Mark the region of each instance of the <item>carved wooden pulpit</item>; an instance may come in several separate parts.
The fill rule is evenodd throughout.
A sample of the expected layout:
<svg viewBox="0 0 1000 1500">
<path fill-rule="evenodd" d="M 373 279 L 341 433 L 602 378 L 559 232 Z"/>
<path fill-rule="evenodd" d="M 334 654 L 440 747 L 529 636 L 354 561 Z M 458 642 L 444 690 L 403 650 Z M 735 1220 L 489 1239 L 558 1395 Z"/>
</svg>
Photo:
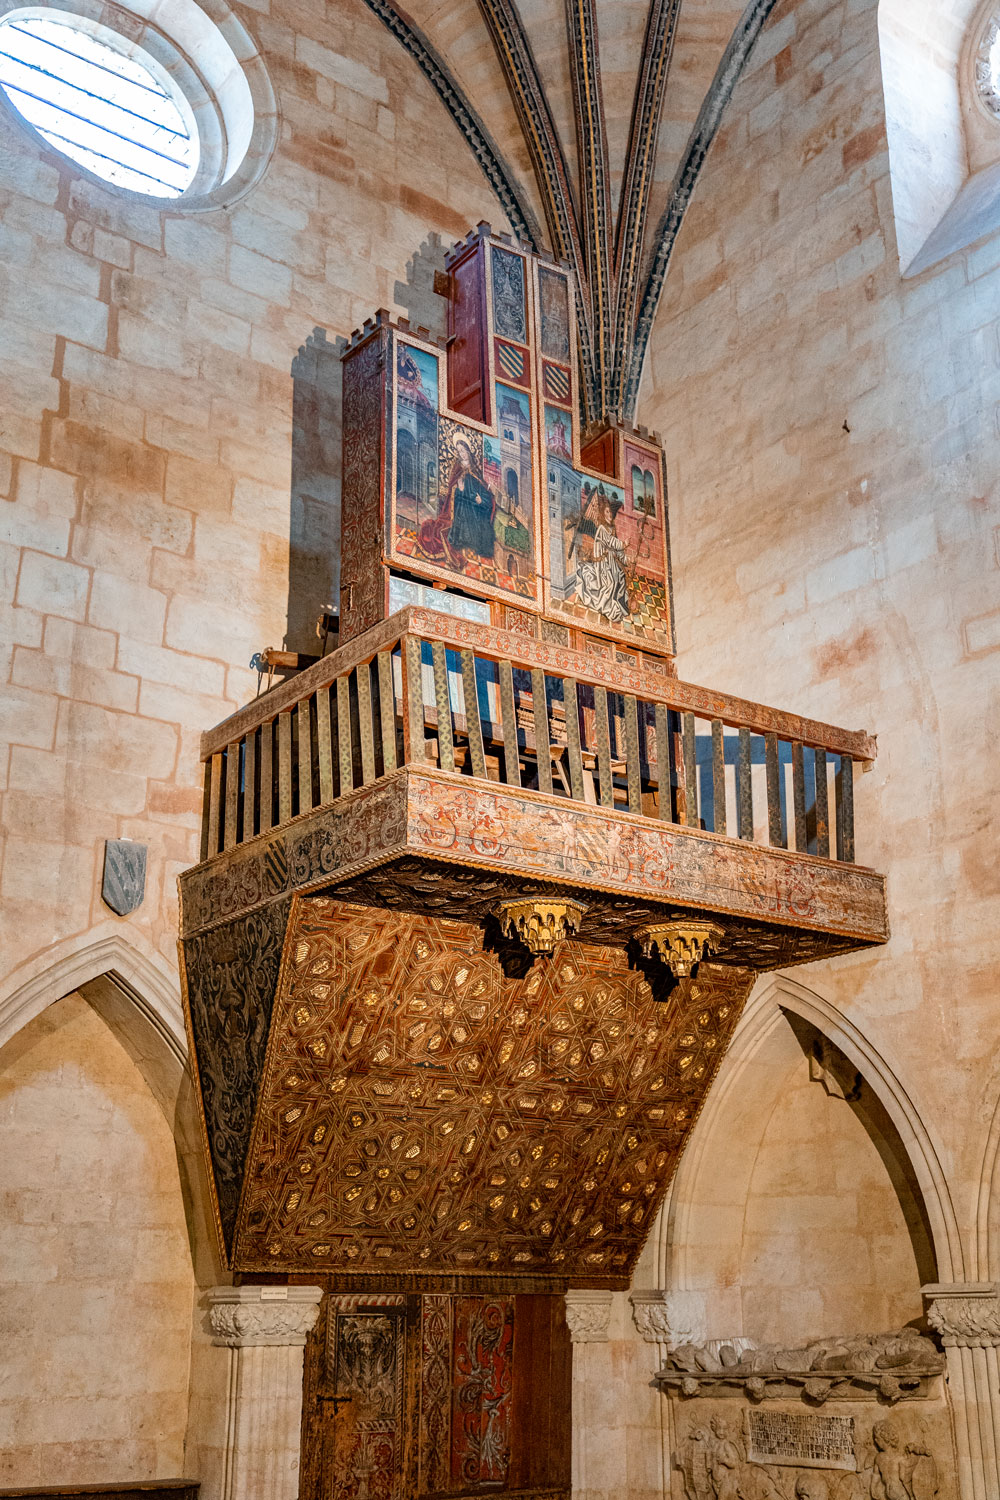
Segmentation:
<svg viewBox="0 0 1000 1500">
<path fill-rule="evenodd" d="M 202 861 L 181 878 L 186 1004 L 223 1254 L 243 1279 L 302 1279 L 329 1289 L 308 1358 L 304 1496 L 568 1494 L 568 1360 L 561 1294 L 570 1288 L 625 1288 L 757 973 L 886 941 L 883 878 L 854 862 L 853 773 L 874 759 L 873 739 L 682 682 L 675 675 L 664 459 L 655 437 L 612 421 L 581 434 L 576 389 L 574 286 L 567 270 L 480 226 L 448 258 L 446 341 L 379 312 L 344 352 L 341 632 L 338 649 L 206 734 Z"/>
</svg>

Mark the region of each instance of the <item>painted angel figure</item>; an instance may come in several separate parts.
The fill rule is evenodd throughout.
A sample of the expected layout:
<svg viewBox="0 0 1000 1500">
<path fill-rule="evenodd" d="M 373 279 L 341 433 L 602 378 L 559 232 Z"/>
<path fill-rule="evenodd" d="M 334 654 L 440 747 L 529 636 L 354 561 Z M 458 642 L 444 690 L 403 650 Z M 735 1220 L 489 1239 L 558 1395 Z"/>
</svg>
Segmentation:
<svg viewBox="0 0 1000 1500">
<path fill-rule="evenodd" d="M 566 528 L 573 531 L 568 558 L 578 551 L 580 556 L 577 566 L 577 588 L 580 602 L 601 614 L 612 623 L 620 623 L 630 616 L 625 562 L 626 550 L 624 541 L 616 534 L 615 520 L 623 502 L 608 495 L 602 484 L 596 490 L 585 487 L 580 516 L 567 519 Z"/>
</svg>

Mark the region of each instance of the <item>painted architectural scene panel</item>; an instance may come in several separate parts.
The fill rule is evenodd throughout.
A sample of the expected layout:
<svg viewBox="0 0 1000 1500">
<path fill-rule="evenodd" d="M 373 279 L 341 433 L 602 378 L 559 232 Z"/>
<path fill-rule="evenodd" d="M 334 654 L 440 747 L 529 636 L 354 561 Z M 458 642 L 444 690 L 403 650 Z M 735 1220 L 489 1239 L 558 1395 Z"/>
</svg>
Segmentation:
<svg viewBox="0 0 1000 1500">
<path fill-rule="evenodd" d="M 670 622 L 664 515 L 659 456 L 652 450 L 624 440 L 623 485 L 575 466 L 571 415 L 555 406 L 545 404 L 545 428 L 548 522 L 549 607 L 599 631 L 620 633 L 639 638 L 659 638 L 670 648 Z"/>
</svg>

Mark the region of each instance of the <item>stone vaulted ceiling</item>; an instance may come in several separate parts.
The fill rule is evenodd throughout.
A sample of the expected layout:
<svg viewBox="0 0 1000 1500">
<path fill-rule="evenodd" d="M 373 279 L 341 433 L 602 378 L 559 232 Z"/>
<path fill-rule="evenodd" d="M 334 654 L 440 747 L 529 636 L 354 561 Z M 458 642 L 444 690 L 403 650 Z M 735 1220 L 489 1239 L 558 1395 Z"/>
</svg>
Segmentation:
<svg viewBox="0 0 1000 1500">
<path fill-rule="evenodd" d="M 610 414 L 633 420 L 645 348 L 674 240 L 732 90 L 777 0 L 410 0 L 405 12 L 395 0 L 364 0 L 400 40 L 434 85 L 484 169 L 518 237 L 569 262 L 578 278 L 582 404 L 588 420 Z"/>
</svg>

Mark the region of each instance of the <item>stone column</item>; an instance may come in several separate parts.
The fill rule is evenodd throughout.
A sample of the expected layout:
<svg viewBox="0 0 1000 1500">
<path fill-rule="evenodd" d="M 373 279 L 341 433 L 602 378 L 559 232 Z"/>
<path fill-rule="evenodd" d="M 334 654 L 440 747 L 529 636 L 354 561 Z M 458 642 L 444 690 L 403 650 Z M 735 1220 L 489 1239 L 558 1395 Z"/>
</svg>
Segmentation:
<svg viewBox="0 0 1000 1500">
<path fill-rule="evenodd" d="M 950 1283 L 926 1285 L 921 1291 L 928 1301 L 927 1320 L 942 1338 L 947 1354 L 949 1394 L 954 1416 L 961 1500 L 996 1500 L 1000 1492 L 1000 1302 L 997 1285 L 991 1283 Z"/>
<path fill-rule="evenodd" d="M 608 1345 L 613 1294 L 609 1291 L 571 1290 L 565 1294 L 567 1323 L 573 1348 L 572 1357 L 572 1500 L 589 1500 L 589 1496 L 603 1496 L 609 1489 L 607 1455 L 604 1451 L 603 1426 L 593 1408 L 595 1391 L 607 1391 L 611 1371 L 603 1368 L 609 1361 L 596 1356 L 605 1354 L 606 1350 L 591 1350 L 591 1345 Z"/>
<path fill-rule="evenodd" d="M 296 1500 L 299 1490 L 299 1475 L 304 1343 L 317 1318 L 322 1290 L 316 1287 L 217 1287 L 207 1292 L 214 1344 L 227 1346 L 230 1352 L 226 1444 L 222 1500 Z"/>
<path fill-rule="evenodd" d="M 659 1289 L 643 1290 L 635 1289 L 630 1294 L 633 1320 L 636 1330 L 649 1347 L 651 1373 L 656 1374 L 666 1359 L 672 1337 L 670 1311 L 665 1293 Z M 671 1402 L 662 1394 L 658 1404 L 661 1455 L 660 1468 L 660 1489 L 662 1497 L 669 1497 L 674 1438 Z"/>
</svg>

